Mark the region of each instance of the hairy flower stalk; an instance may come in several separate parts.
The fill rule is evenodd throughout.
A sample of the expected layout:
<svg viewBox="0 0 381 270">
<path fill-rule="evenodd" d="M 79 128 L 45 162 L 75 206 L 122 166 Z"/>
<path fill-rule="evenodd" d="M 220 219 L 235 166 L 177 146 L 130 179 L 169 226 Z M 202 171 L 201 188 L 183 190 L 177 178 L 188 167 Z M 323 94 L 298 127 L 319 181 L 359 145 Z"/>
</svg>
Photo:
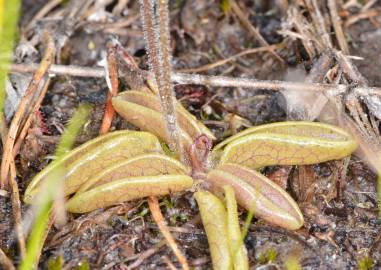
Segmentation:
<svg viewBox="0 0 381 270">
<path fill-rule="evenodd" d="M 146 43 L 146 47 L 149 60 L 149 64 L 150 68 L 154 74 L 155 78 L 159 78 L 160 76 L 158 58 L 159 47 L 158 46 L 158 38 L 155 34 L 155 30 L 153 30 L 158 28 L 157 23 L 155 16 L 154 9 L 154 2 L 151 0 L 140 0 L 140 10 L 143 32 Z"/>
<path fill-rule="evenodd" d="M 171 150 L 179 154 L 182 160 L 185 161 L 184 151 L 180 141 L 175 107 L 174 103 L 173 86 L 171 82 L 171 61 L 170 40 L 169 25 L 168 0 L 153 1 L 149 0 L 141 0 L 141 13 L 143 24 L 143 28 L 149 58 L 150 66 L 154 73 L 156 82 L 158 86 L 161 105 L 161 111 L 165 119 L 169 142 L 169 146 Z M 155 11 L 155 2 L 157 6 Z"/>
</svg>

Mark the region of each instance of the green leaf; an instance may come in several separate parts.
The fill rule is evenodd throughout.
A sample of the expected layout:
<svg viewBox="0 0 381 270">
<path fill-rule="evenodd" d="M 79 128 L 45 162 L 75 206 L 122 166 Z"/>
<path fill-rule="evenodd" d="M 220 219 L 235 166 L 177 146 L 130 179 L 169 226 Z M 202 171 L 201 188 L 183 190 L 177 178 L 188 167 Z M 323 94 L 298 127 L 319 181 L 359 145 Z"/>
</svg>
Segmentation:
<svg viewBox="0 0 381 270">
<path fill-rule="evenodd" d="M 234 163 L 257 169 L 265 166 L 276 165 L 296 165 L 313 164 L 331 160 L 340 159 L 351 154 L 357 147 L 356 141 L 347 133 L 339 128 L 330 125 L 318 123 L 301 121 L 299 122 L 286 122 L 270 124 L 247 129 L 228 139 L 216 146 L 213 151 L 214 158 L 220 160 L 220 164 L 229 163 Z"/>
<path fill-rule="evenodd" d="M 77 194 L 67 202 L 66 207 L 69 212 L 78 213 L 83 213 L 131 200 L 152 196 L 159 196 L 181 191 L 191 187 L 193 183 L 193 179 L 191 177 L 184 175 L 159 175 L 157 176 L 147 176 L 126 178 L 122 179 L 98 186 L 87 191 Z"/>
<path fill-rule="evenodd" d="M 129 158 L 140 154 L 156 152 L 162 152 L 160 144 L 157 138 L 153 135 L 147 132 L 129 131 L 117 131 L 96 138 L 80 146 L 65 154 L 59 161 L 51 163 L 38 174 L 33 179 L 27 188 L 25 193 L 24 200 L 27 203 L 32 203 L 35 196 L 38 193 L 42 183 L 52 175 L 59 168 L 65 169 L 65 182 L 64 195 L 67 196 L 77 191 L 79 187 L 89 179 L 95 175 L 99 174 L 110 166 Z"/>
<path fill-rule="evenodd" d="M 249 269 L 247 251 L 243 242 L 243 238 L 241 234 L 239 223 L 237 208 L 237 203 L 235 198 L 234 189 L 230 186 L 224 186 L 225 198 L 226 202 L 227 214 L 227 221 L 229 241 L 230 245 L 231 253 L 234 269 L 238 269 L 243 270 Z"/>
<path fill-rule="evenodd" d="M 199 207 L 201 217 L 207 236 L 213 265 L 213 269 L 223 270 L 228 269 L 233 269 L 230 251 L 231 249 L 229 242 L 228 234 L 227 213 L 224 205 L 218 198 L 208 191 L 197 191 L 194 196 Z"/>
<path fill-rule="evenodd" d="M 140 109 L 142 117 L 143 116 L 152 118 L 155 112 L 161 115 L 160 99 L 153 94 L 139 91 L 126 91 L 113 98 L 113 103 L 115 110 L 129 121 L 143 130 L 153 131 L 146 126 L 141 126 L 141 121 L 139 122 L 135 119 L 131 119 L 135 116 L 128 114 L 127 111 L 135 108 Z M 178 102 L 176 102 L 176 106 L 177 120 L 182 131 L 186 133 L 191 139 L 193 141 L 199 136 L 203 134 L 207 135 L 213 141 L 215 138 L 211 131 L 190 113 Z M 165 136 L 157 134 L 160 138 L 165 138 Z M 165 132 L 165 128 L 161 126 L 162 132 Z M 138 107 L 132 105 L 132 104 L 140 106 Z"/>
<path fill-rule="evenodd" d="M 216 169 L 209 172 L 207 176 L 207 181 L 211 184 L 213 191 L 221 191 L 225 185 L 230 185 L 234 190 L 238 203 L 249 211 L 253 211 L 254 215 L 258 216 L 270 223 L 285 228 L 293 230 L 299 229 L 304 223 L 302 214 L 296 202 L 291 198 L 289 194 L 273 182 L 263 175 L 255 171 L 241 165 L 228 163 L 220 166 Z"/>
<path fill-rule="evenodd" d="M 134 125 L 140 128 L 141 130 L 150 132 L 166 142 L 169 145 L 169 135 L 166 130 L 166 126 L 164 117 L 160 112 L 138 104 L 125 100 L 121 96 L 117 96 L 112 99 L 112 103 L 115 110 L 124 118 Z M 187 148 L 192 144 L 192 140 L 190 136 L 181 128 L 179 128 L 181 143 Z"/>
<path fill-rule="evenodd" d="M 155 153 L 150 153 L 136 156 L 109 167 L 100 172 L 95 174 L 84 183 L 78 191 L 80 193 L 97 186 L 115 181 L 119 179 L 138 176 L 145 176 L 168 175 L 190 174 L 190 169 L 177 160 L 161 154 Z"/>
</svg>

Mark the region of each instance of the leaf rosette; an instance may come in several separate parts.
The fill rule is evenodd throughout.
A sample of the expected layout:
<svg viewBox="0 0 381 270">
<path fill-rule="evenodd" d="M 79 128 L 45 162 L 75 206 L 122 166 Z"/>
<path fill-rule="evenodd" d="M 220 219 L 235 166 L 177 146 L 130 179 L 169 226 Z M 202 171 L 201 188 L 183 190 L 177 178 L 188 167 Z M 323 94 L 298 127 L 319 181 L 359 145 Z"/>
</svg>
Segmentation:
<svg viewBox="0 0 381 270">
<path fill-rule="evenodd" d="M 160 100 L 155 94 L 147 92 L 127 91 L 113 98 L 113 106 L 118 113 L 143 131 L 116 131 L 94 139 L 70 151 L 58 162 L 53 162 L 35 176 L 26 191 L 24 201 L 31 203 L 45 181 L 59 169 L 65 172 L 64 196 L 74 195 L 67 201 L 67 209 L 72 212 L 82 213 L 121 202 L 154 195 L 164 195 L 190 188 L 193 184 L 194 166 L 189 166 L 166 154 L 161 145 L 161 140 L 168 143 L 164 119 L 160 111 Z M 303 226 L 303 217 L 297 204 L 287 192 L 256 170 L 265 166 L 278 165 L 293 165 L 312 164 L 345 157 L 351 154 L 356 149 L 357 144 L 350 135 L 341 129 L 327 124 L 300 121 L 268 124 L 247 129 L 227 139 L 215 146 L 210 155 L 213 160 L 214 168 L 207 168 L 205 181 L 211 192 L 218 194 L 227 186 L 232 187 L 239 205 L 272 224 L 294 230 Z M 211 132 L 179 103 L 175 102 L 183 146 L 190 151 L 191 147 L 200 136 L 205 136 L 212 142 L 215 138 Z"/>
</svg>

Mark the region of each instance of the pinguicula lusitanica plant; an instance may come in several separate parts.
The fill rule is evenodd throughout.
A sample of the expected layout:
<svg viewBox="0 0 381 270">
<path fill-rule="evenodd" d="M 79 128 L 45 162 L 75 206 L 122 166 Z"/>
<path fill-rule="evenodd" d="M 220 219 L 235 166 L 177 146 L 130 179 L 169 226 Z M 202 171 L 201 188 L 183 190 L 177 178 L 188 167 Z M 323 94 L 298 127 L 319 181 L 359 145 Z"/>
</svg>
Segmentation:
<svg viewBox="0 0 381 270">
<path fill-rule="evenodd" d="M 67 211 L 81 213 L 118 203 L 151 195 L 163 195 L 191 188 L 196 178 L 207 182 L 203 186 L 218 194 L 226 185 L 233 187 L 239 205 L 254 211 L 256 215 L 275 225 L 290 229 L 297 229 L 303 225 L 303 217 L 296 203 L 283 189 L 257 171 L 262 167 L 274 165 L 299 165 L 319 163 L 330 160 L 340 159 L 351 154 L 358 145 L 351 136 L 342 129 L 327 124 L 300 121 L 275 123 L 249 128 L 229 138 L 217 145 L 210 152 L 205 149 L 198 150 L 200 138 L 211 142 L 215 139 L 213 133 L 177 102 L 176 106 L 180 130 L 181 142 L 188 151 L 188 164 L 183 164 L 161 146 L 167 141 L 164 119 L 160 112 L 160 101 L 154 92 L 126 91 L 113 99 L 113 105 L 118 113 L 143 131 L 116 131 L 96 138 L 66 153 L 59 163 L 53 163 L 37 174 L 26 189 L 24 200 L 31 204 L 44 180 L 58 168 L 62 167 L 66 170 L 64 195 L 70 197 L 67 203 Z"/>
<path fill-rule="evenodd" d="M 70 151 L 60 161 L 49 165 L 33 178 L 25 193 L 24 199 L 27 203 L 31 203 L 45 180 L 49 178 L 58 168 L 66 170 L 64 194 L 68 199 L 66 205 L 68 212 L 83 213 L 118 203 L 154 195 L 165 195 L 185 190 L 193 187 L 195 182 L 202 182 L 202 185 L 196 185 L 200 190 L 196 192 L 196 199 L 200 208 L 202 220 L 208 222 L 219 210 L 221 220 L 237 231 L 237 224 L 230 226 L 225 220 L 225 210 L 229 217 L 228 206 L 234 205 L 227 200 L 226 205 L 212 194 L 221 195 L 228 186 L 227 197 L 231 198 L 233 192 L 238 204 L 269 223 L 294 231 L 303 225 L 303 216 L 297 204 L 287 192 L 259 172 L 258 169 L 272 165 L 305 165 L 340 159 L 351 154 L 358 145 L 351 136 L 343 130 L 334 126 L 315 122 L 283 122 L 251 127 L 219 143 L 211 150 L 212 141 L 216 140 L 211 131 L 188 112 L 178 101 L 175 104 L 182 147 L 187 150 L 187 164 L 178 160 L 164 145 L 168 140 L 164 118 L 160 111 L 160 101 L 154 89 L 152 92 L 133 91 L 125 91 L 113 99 L 113 106 L 120 115 L 143 131 L 115 131 L 98 137 Z M 234 257 L 239 265 L 245 252 L 230 240 L 227 249 L 233 255 L 226 267 L 229 269 L 234 267 Z M 221 251 L 213 250 L 211 242 L 223 239 L 215 236 L 204 222 L 211 248 L 212 255 Z M 205 211 L 209 207 L 216 207 L 215 211 Z"/>
</svg>

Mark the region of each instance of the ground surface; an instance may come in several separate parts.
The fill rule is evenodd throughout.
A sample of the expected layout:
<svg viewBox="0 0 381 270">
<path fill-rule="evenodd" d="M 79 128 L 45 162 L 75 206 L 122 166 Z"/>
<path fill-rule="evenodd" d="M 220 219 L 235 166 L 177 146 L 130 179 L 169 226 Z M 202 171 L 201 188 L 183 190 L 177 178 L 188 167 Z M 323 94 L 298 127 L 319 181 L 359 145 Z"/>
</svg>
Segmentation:
<svg viewBox="0 0 381 270">
<path fill-rule="evenodd" d="M 375 269 L 381 267 L 381 222 L 378 218 L 378 206 L 376 188 L 376 177 L 358 157 L 352 156 L 345 179 L 339 176 L 344 163 L 340 161 L 288 169 L 288 190 L 301 206 L 306 222 L 303 228 L 295 232 L 288 231 L 270 226 L 259 220 L 253 222 L 245 241 L 252 267 L 263 269 L 279 269 L 290 255 L 298 257 L 303 269 L 356 269 L 359 263 L 368 259 L 373 262 Z M 167 269 L 162 256 L 166 256 L 173 262 L 177 262 L 169 248 L 160 244 L 162 237 L 156 225 L 151 219 L 146 201 L 140 200 L 84 215 L 70 215 L 68 224 L 61 228 L 54 227 L 47 239 L 40 265 L 42 269 L 47 268 L 48 261 L 61 256 L 65 264 L 65 269 L 73 269 L 81 263 L 88 263 L 91 269 L 124 269 L 152 248 L 152 255 L 141 262 L 138 269 Z M 224 14 L 218 1 L 198 1 L 173 1 L 171 8 L 171 27 L 174 68 L 178 70 L 194 68 L 234 55 L 245 49 L 258 46 L 256 42 L 234 16 Z M 79 103 L 90 103 L 94 105 L 92 116 L 78 140 L 78 144 L 96 136 L 100 126 L 107 89 L 104 80 L 77 78 L 61 76 L 54 79 L 41 108 L 46 128 L 43 136 L 37 137 L 29 136 L 18 157 L 19 183 L 22 193 L 30 179 L 49 162 L 44 158 L 52 153 L 64 126 Z M 178 98 L 182 98 L 187 108 L 199 118 L 203 117 L 206 124 L 221 138 L 232 132 L 225 115 L 233 113 L 245 118 L 253 125 L 293 119 L 293 115 L 287 115 L 283 95 L 264 90 L 254 91 L 250 90 L 189 85 L 176 87 Z M 192 194 L 187 193 L 164 198 L 161 205 L 173 233 L 190 264 L 198 269 L 207 269 L 211 267 L 207 241 Z M 305 61 L 305 55 L 299 51 L 300 44 L 291 41 L 292 46 L 286 46 L 278 52 L 286 61 L 286 65 L 282 65 L 268 53 L 251 54 L 213 69 L 205 70 L 204 74 L 271 79 L 280 79 L 290 78 L 303 80 L 313 62 Z M 351 54 L 365 58 L 355 62 L 361 72 L 369 81 L 370 85 L 381 85 L 381 30 L 368 20 L 361 20 L 345 29 L 350 42 Z M 72 65 L 93 66 L 105 56 L 105 46 L 110 34 L 103 30 L 100 23 L 94 22 L 77 29 L 66 45 L 63 63 Z M 118 37 L 121 42 L 142 68 L 147 68 L 143 39 L 138 18 L 138 4 L 130 0 L 124 16 L 134 19 Z M 261 5 L 256 6 L 250 1 L 245 1 L 247 10 L 255 9 L 256 13 L 249 11 L 251 22 L 259 27 L 264 38 L 271 44 L 279 43 L 283 38 L 277 32 L 281 26 L 282 16 L 278 10 Z M 0 246 L 12 257 L 16 254 L 12 226 L 11 206 L 8 199 L 0 196 Z M 25 26 L 46 1 L 32 1 L 24 0 L 20 27 Z M 122 129 L 129 125 L 118 116 L 114 121 L 113 128 Z M 190 99 L 189 95 L 196 92 L 200 92 L 202 97 Z M 267 168 L 264 173 L 272 173 L 280 168 Z M 381 16 L 375 16 L 374 21 L 381 25 Z M 240 217 L 243 222 L 247 213 L 240 211 Z M 375 6 L 376 10 L 381 11 L 381 6 Z M 301 178 L 307 185 L 300 184 Z"/>
</svg>

